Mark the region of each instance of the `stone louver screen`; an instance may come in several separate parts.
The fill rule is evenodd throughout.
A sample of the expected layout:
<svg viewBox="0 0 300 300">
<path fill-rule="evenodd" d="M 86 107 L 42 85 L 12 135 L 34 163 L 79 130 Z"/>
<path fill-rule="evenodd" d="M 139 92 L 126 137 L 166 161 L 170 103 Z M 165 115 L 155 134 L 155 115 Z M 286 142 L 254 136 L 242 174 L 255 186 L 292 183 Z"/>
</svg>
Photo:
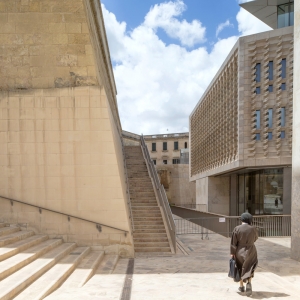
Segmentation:
<svg viewBox="0 0 300 300">
<path fill-rule="evenodd" d="M 238 151 L 237 123 L 238 113 L 238 56 L 236 50 L 219 75 L 214 81 L 197 108 L 195 110 L 190 119 L 191 141 L 191 177 L 199 173 L 213 169 L 229 163 L 237 159 Z"/>
</svg>

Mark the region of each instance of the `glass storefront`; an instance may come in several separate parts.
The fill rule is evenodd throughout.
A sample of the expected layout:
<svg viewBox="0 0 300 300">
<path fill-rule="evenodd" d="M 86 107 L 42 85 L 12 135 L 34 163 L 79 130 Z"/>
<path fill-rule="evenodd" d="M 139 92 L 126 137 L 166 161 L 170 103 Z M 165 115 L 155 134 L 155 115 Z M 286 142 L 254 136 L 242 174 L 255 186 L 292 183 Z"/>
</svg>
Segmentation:
<svg viewBox="0 0 300 300">
<path fill-rule="evenodd" d="M 254 215 L 260 215 L 283 214 L 283 168 L 277 168 L 275 169 L 268 169 L 256 171 L 238 175 L 238 204 L 237 210 L 240 216 L 244 212 L 248 212 Z"/>
<path fill-rule="evenodd" d="M 280 28 L 281 28 L 294 25 L 294 5 L 293 0 L 289 0 L 291 1 L 287 1 L 287 3 L 280 5 L 277 6 L 277 23 L 278 21 L 277 27 Z"/>
</svg>

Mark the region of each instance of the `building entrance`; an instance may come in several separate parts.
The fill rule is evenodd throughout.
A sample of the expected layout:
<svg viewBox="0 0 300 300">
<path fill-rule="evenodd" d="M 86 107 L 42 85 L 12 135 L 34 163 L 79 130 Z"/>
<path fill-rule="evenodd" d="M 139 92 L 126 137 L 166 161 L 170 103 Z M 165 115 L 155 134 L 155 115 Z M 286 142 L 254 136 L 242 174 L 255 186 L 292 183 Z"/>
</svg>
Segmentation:
<svg viewBox="0 0 300 300">
<path fill-rule="evenodd" d="M 244 212 L 248 212 L 254 215 L 260 215 L 265 214 L 269 215 L 274 214 L 283 214 L 283 168 L 278 168 L 274 169 L 268 169 L 256 171 L 238 175 L 238 193 L 237 210 L 240 216 Z"/>
</svg>

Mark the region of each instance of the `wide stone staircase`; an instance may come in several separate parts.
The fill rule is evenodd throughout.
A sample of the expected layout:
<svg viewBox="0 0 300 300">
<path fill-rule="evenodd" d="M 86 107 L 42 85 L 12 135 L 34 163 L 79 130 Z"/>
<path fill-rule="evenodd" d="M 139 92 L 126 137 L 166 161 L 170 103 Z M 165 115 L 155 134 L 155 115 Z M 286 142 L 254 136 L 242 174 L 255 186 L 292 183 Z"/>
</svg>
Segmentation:
<svg viewBox="0 0 300 300">
<path fill-rule="evenodd" d="M 135 252 L 166 252 L 170 253 L 171 249 L 162 216 L 158 203 L 156 199 L 151 179 L 148 172 L 145 160 L 140 146 L 125 146 L 125 153 L 131 203 L 133 217 L 134 229 L 133 235 Z"/>
<path fill-rule="evenodd" d="M 16 226 L 0 223 L 0 299 L 42 299 L 56 290 L 54 299 L 67 299 L 67 297 L 60 297 L 63 292 L 78 289 L 78 292 L 92 281 L 96 274 L 108 274 L 112 273 L 118 262 L 119 257 L 116 255 L 105 255 L 103 251 L 94 251 L 89 247 L 79 247 L 74 243 L 65 243 L 60 239 L 49 239 L 47 235 L 36 235 L 32 230 L 22 230 Z M 98 284 L 92 289 L 94 293 L 102 286 Z"/>
</svg>

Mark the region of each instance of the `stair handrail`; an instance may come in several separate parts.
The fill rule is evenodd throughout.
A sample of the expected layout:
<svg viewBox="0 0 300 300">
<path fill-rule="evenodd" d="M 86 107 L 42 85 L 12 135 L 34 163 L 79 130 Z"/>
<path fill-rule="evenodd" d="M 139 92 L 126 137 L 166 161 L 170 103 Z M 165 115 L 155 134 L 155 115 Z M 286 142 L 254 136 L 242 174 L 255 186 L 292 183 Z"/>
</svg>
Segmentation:
<svg viewBox="0 0 300 300">
<path fill-rule="evenodd" d="M 171 238 L 174 251 L 176 252 L 176 228 L 175 223 L 171 209 L 166 194 L 164 187 L 160 182 L 158 175 L 153 162 L 150 157 L 150 155 L 144 139 L 143 135 L 141 135 L 141 147 L 147 164 L 148 168 L 150 171 L 150 175 L 154 182 L 157 192 L 159 201 L 164 213 Z"/>
<path fill-rule="evenodd" d="M 127 202 L 129 210 L 129 219 L 131 220 L 131 224 L 132 232 L 134 232 L 135 228 L 134 226 L 132 210 L 130 194 L 129 185 L 127 169 L 126 159 L 124 145 L 122 134 L 121 133 L 121 138 L 122 152 L 123 156 L 124 172 L 125 176 L 126 186 Z"/>
<path fill-rule="evenodd" d="M 68 217 L 69 222 L 71 217 L 72 218 L 87 222 L 95 224 L 98 231 L 101 232 L 102 230 L 101 226 L 108 228 L 109 228 L 124 232 L 125 236 L 129 233 L 129 232 L 123 229 L 118 228 L 100 223 L 95 221 L 90 220 L 80 217 L 65 213 L 51 209 L 47 208 L 37 205 L 14 199 L 6 197 L 0 196 L 0 200 L 2 199 L 7 200 L 11 202 L 11 204 L 12 206 L 14 201 L 15 202 L 33 207 L 38 208 L 40 213 L 42 212 L 42 210 L 48 211 L 54 213 L 60 214 L 65 216 Z"/>
</svg>

